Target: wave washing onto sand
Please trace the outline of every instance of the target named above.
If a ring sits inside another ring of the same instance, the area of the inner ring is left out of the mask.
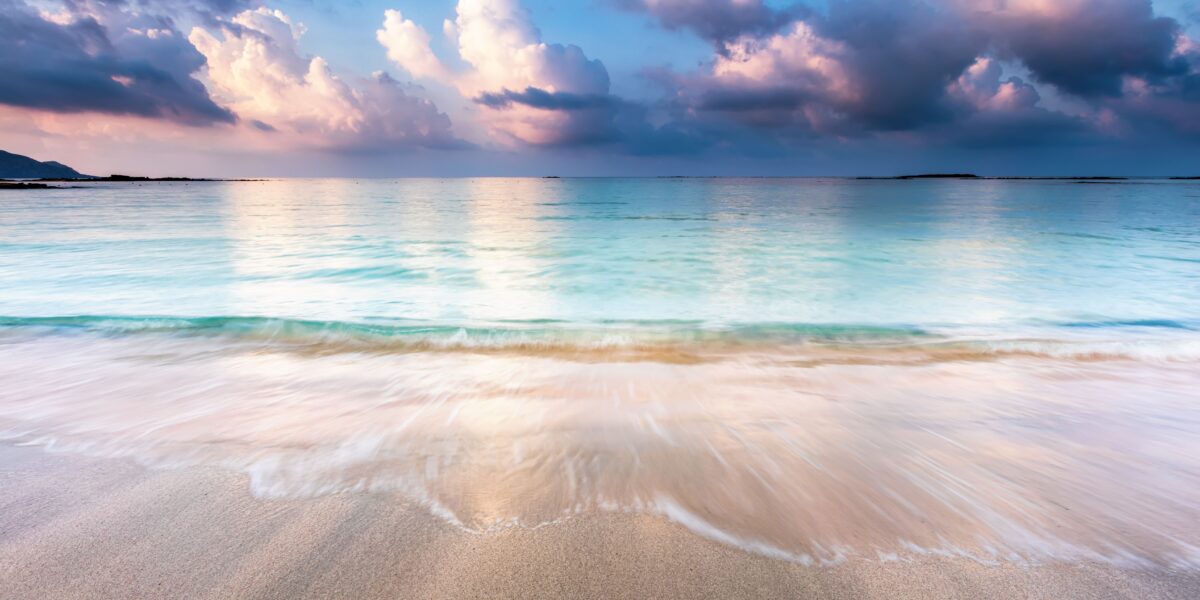
[[[397,492],[458,528],[483,535],[507,527],[540,527],[592,511],[657,514],[718,542],[805,564],[829,566],[852,556],[887,561],[933,553],[985,561],[1100,561],[1138,567],[1200,568],[1200,407],[1197,332],[1185,322],[1120,322],[1031,326],[1016,338],[980,329],[778,325],[708,327],[693,323],[608,323],[584,327],[552,322],[491,324],[473,329],[415,323],[362,324],[247,318],[208,319],[73,317],[0,321],[0,438],[59,451],[130,457],[155,467],[219,466],[248,474],[252,492],[267,499],[363,492]]]
[[[163,317],[75,316],[67,317],[0,317],[0,341],[6,336],[68,335],[197,337],[225,341],[237,352],[255,344],[266,350],[313,354],[466,352],[523,355],[602,362],[639,361],[678,363],[717,361],[746,355],[792,361],[795,365],[843,362],[877,363],[985,360],[1019,356],[1088,360],[1200,361],[1200,337],[1194,324],[1169,320],[1116,321],[1026,325],[1026,337],[1014,337],[1003,329],[822,324],[762,323],[716,326],[684,321],[611,321],[582,326],[551,320],[496,323],[488,326],[465,327],[392,320],[369,323],[252,317]],[[1159,331],[1154,337],[1116,335],[1130,329]],[[1075,335],[1062,338],[1063,330]]]

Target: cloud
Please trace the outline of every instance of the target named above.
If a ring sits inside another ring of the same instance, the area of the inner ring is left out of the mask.
[[[993,10],[976,12],[973,17],[980,27],[988,29],[1002,56],[1010,56],[1025,65],[1037,80],[1079,96],[1120,96],[1125,77],[1136,77],[1156,82],[1188,72],[1188,63],[1174,52],[1181,27],[1174,19],[1155,15],[1150,0],[1058,0],[1052,3],[1041,0],[1008,0],[996,4]]]
[[[515,104],[541,109],[575,111],[610,107],[621,102],[613,96],[576,94],[565,92],[549,92],[537,88],[529,87],[520,93],[505,89],[499,93],[483,93],[475,100],[480,104],[493,108],[501,109],[508,108]]]
[[[808,8],[797,4],[781,9],[772,8],[762,0],[611,0],[618,6],[627,10],[644,12],[653,16],[667,29],[689,29],[704,39],[714,42],[724,42],[746,34],[759,36],[774,33],[797,19],[812,14]]]
[[[601,61],[589,59],[579,46],[544,43],[526,10],[515,0],[459,0],[454,21],[446,21],[443,31],[455,44],[464,69],[451,70],[430,49],[430,35],[396,11],[385,12],[384,28],[377,32],[377,38],[387,50],[390,59],[415,77],[433,79],[454,87],[465,98],[475,101],[481,110],[481,119],[493,138],[503,143],[549,146],[587,145],[621,140],[623,136],[617,127],[617,115],[622,103],[611,100],[609,75]]]
[[[948,87],[947,92],[950,97],[961,102],[966,109],[972,112],[994,111],[999,112],[1034,109],[1041,99],[1037,89],[1017,77],[1003,79],[1003,70],[998,60],[981,56]]]
[[[191,126],[235,122],[233,113],[215,104],[203,85],[191,75],[204,65],[204,59],[176,30],[171,19],[124,12],[108,4],[72,3],[62,12],[43,16],[20,0],[0,0],[0,82],[0,103],[53,112],[94,112],[164,119]]]
[[[709,65],[691,73],[651,72],[649,78],[662,84],[678,116],[698,122],[693,128],[729,134],[716,123],[736,123],[778,140],[821,137],[901,136],[943,140],[952,137],[984,144],[990,135],[1003,144],[1078,133],[1087,126],[1097,133],[1116,134],[1121,123],[1136,129],[1156,117],[1188,131],[1200,128],[1197,67],[1199,54],[1175,21],[1155,14],[1148,0],[846,0],[830,2],[826,12],[801,14],[784,26],[764,31],[741,27],[737,36],[707,35],[715,50]],[[643,2],[636,4],[668,27],[682,26],[670,10],[694,7],[687,19],[736,22],[720,11],[739,8],[753,15],[768,9],[755,2]],[[1040,85],[1077,101],[1073,110],[1044,106]],[[689,21],[688,27],[704,32],[706,24]]]
[[[216,35],[197,26],[188,38],[207,60],[207,80],[213,95],[260,131],[288,133],[297,143],[343,150],[407,147],[451,147],[463,145],[452,135],[450,120],[429,101],[409,94],[403,85],[383,73],[350,83],[337,76],[323,58],[302,56],[297,45],[305,30],[280,11],[260,9],[242,12],[222,24],[221,31]]]
[[[947,89],[978,57],[987,44],[945,12],[920,3],[900,1],[867,1],[834,4],[827,16],[794,22],[784,30],[765,36],[745,35],[723,43],[708,72],[681,79],[686,101],[700,112],[719,113],[756,126],[800,129],[815,133],[846,135],[864,131],[905,131],[952,118],[954,108],[945,101]]]
[[[1052,140],[1056,143],[1080,143],[1089,139],[1088,125],[1084,119],[1039,107],[1041,96],[1035,87],[1018,76],[1004,76],[1004,69],[998,60],[987,57],[980,57],[946,88],[946,103],[956,115],[940,128],[936,127],[926,132],[929,137],[943,141],[980,147],[1035,145]]]
[[[460,0],[457,5],[457,17],[453,23],[447,25],[447,31],[457,39],[460,57],[472,67],[462,84],[481,92],[506,87],[516,89],[533,87],[554,91],[587,94],[603,94],[609,92],[608,72],[600,61],[588,59],[580,47],[573,45],[549,44],[542,42],[540,31],[534,26],[528,13],[516,0]]]
[[[540,132],[535,145],[552,146],[580,146],[607,143],[630,142],[626,128],[632,124],[628,114],[636,114],[637,109],[616,97],[604,94],[578,94],[567,92],[551,92],[530,86],[520,92],[504,89],[498,92],[486,92],[473,99],[478,105],[488,109],[493,122],[500,122],[510,131],[526,130]]]
[[[603,147],[608,151],[640,155],[691,154],[709,145],[689,124],[668,121],[652,126],[648,107],[611,94],[609,74],[601,61],[589,58],[580,46],[546,43],[526,10],[515,0],[458,0],[455,19],[443,23],[443,33],[456,49],[459,68],[450,68],[430,49],[431,35],[397,11],[388,11],[377,37],[392,61],[415,77],[448,85],[476,106],[479,121],[493,140],[505,145],[563,148]]]
[[[1156,14],[1151,0],[1061,0],[1051,3],[1029,0],[1011,0],[968,15],[987,28],[997,56],[1018,63],[1028,70],[1034,83],[1048,85],[1085,103],[1091,110],[1089,117],[1096,129],[1118,137],[1152,134],[1163,138],[1200,135],[1200,50],[1176,20]]]
[[[649,71],[665,93],[660,101],[646,105],[625,101],[611,93],[607,69],[577,46],[545,43],[525,10],[514,0],[459,0],[456,17],[442,28],[458,51],[454,68],[434,53],[429,33],[396,11],[389,11],[377,36],[391,60],[417,78],[445,83],[478,105],[480,120],[496,140],[519,144],[553,146],[618,144],[627,152],[664,152],[744,146],[758,152],[820,137],[965,140],[1006,144],[1080,133],[1087,127],[1112,134],[1124,114],[1146,120],[1156,111],[1189,124],[1187,102],[1168,103],[1163,97],[1184,95],[1196,86],[1188,76],[1192,63],[1179,48],[1185,38],[1175,21],[1155,15],[1147,0],[839,0],[819,12],[794,4],[782,9],[763,0],[609,0],[620,8],[643,12],[668,29],[688,29],[713,44],[712,60],[694,72]],[[1066,96],[1084,100],[1068,112],[1057,99]],[[1054,90],[1049,106],[1039,86]]]
[[[664,29],[690,31],[712,45],[708,58],[691,70],[646,69],[646,81],[660,85],[636,102],[615,93],[606,64],[576,45],[546,39],[518,0],[458,0],[450,19],[428,31],[399,10],[386,10],[375,37],[405,83],[382,73],[359,77],[302,51],[303,26],[249,0],[0,0],[0,104],[66,131],[87,121],[105,135],[122,135],[132,121],[156,135],[200,139],[199,126],[235,124],[211,131],[254,148],[297,147],[343,151],[462,146],[447,116],[425,97],[459,96],[452,106],[456,126],[495,144],[528,150],[530,146],[615,154],[689,154],[701,152],[787,155],[818,147],[1044,146],[1050,144],[1117,144],[1130,139],[1194,140],[1200,137],[1200,48],[1185,26],[1155,10],[1152,0],[833,0],[801,4],[770,0],[603,0],[608,6],[644,14]],[[1184,3],[1171,14],[1187,15]]]
[[[387,55],[389,59],[406,70],[413,78],[443,80],[450,78],[449,72],[430,48],[431,37],[424,29],[410,20],[405,19],[399,10],[385,10],[384,28],[376,32],[376,40],[387,49]]]

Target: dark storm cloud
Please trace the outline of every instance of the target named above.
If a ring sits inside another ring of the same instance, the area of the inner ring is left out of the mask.
[[[1103,105],[1119,118],[1118,125],[1128,132],[1152,132],[1162,138],[1190,137],[1194,140],[1200,140],[1200,73],[1194,72],[1188,75],[1172,78],[1162,84],[1106,101]]]
[[[728,66],[755,60],[755,55],[772,55],[774,72],[760,80],[707,77],[680,77],[667,86],[682,89],[683,100],[702,113],[724,113],[733,118],[759,127],[819,130],[829,133],[854,134],[862,132],[908,130],[952,119],[961,108],[947,98],[947,89],[987,48],[987,38],[976,28],[957,19],[955,13],[922,2],[907,0],[865,0],[833,3],[827,15],[813,16],[801,23],[805,29],[783,30],[770,40],[748,36],[725,44]],[[840,94],[825,75],[811,71],[810,56],[834,69],[854,90]],[[808,45],[813,37],[821,39],[824,46]]]
[[[708,41],[721,42],[746,34],[763,35],[775,32],[796,19],[808,16],[812,12],[807,7],[797,4],[780,9],[770,7],[762,0],[611,0],[626,10],[645,12],[653,16],[667,29],[689,29]]]
[[[952,147],[975,148],[1010,148],[1033,147],[1050,143],[1061,146],[1079,145],[1100,142],[1098,134],[1079,118],[1059,113],[1030,107],[1007,111],[969,112],[952,122],[927,128],[923,133],[927,139]]]
[[[273,132],[277,131],[276,128],[267,123],[256,119],[253,119],[248,122],[254,128],[264,132]]]
[[[1098,121],[1123,136],[1151,136],[1166,139],[1200,135],[1200,96],[1196,92],[1200,74],[1200,53],[1180,23],[1170,18],[1156,14],[1151,0],[1094,0],[1047,5],[1051,9],[1040,12],[998,11],[982,16],[997,56],[1026,67],[1035,83],[1052,86],[1066,95],[1080,99],[1094,110]]]
[[[59,24],[43,18],[22,2],[0,0],[0,103],[58,112],[80,112],[89,111],[159,118],[192,125],[235,121],[234,115],[213,102],[204,86],[190,75],[203,66],[204,59],[173,26],[169,19],[144,17],[122,23],[123,29],[110,28],[90,15],[78,15],[69,24]]]
[[[762,23],[767,8],[760,3],[643,1],[628,4],[653,15],[664,27],[724,32],[704,35],[714,43],[714,64],[692,73],[652,71],[649,78],[661,84],[677,118],[690,121],[688,129],[727,135],[720,122],[737,123],[778,140],[901,134],[908,137],[997,146],[1028,144],[1054,139],[1095,139],[1102,131],[1200,131],[1200,58],[1177,21],[1155,14],[1150,0],[1061,1],[1038,4],[993,0],[832,0],[824,12],[798,12],[790,22],[759,30],[736,23]],[[1042,106],[1037,87],[1054,88],[1062,96],[1081,100],[1084,112],[1070,114]],[[741,21],[724,12],[744,10]],[[681,21],[685,5],[696,9]],[[1012,75],[1022,72],[1030,82]]]
[[[821,35],[844,44],[849,50],[841,63],[859,85],[858,97],[835,108],[869,129],[898,130],[914,128],[926,123],[945,121],[951,115],[944,101],[946,86],[968,68],[986,48],[987,43],[976,27],[961,22],[950,12],[920,1],[910,0],[862,0],[853,2],[834,2],[827,18],[818,23],[817,30]]]
[[[1124,76],[1133,76],[1156,82],[1188,73],[1189,65],[1184,58],[1175,54],[1176,40],[1182,29],[1174,19],[1155,15],[1150,0],[1093,0],[1059,16],[998,16],[989,24],[1000,52],[1010,55],[1024,64],[1038,81],[1051,84],[1064,91],[1084,97],[1120,95]]]
[[[498,93],[485,93],[476,98],[477,103],[493,108],[504,108],[517,104],[539,109],[571,111],[600,108],[608,108],[619,104],[620,100],[612,96],[595,94],[578,94],[566,92],[550,92],[534,87],[527,87],[523,92],[517,92],[505,89]]]
[[[121,11],[169,15],[185,12],[213,15],[228,15],[261,4],[250,0],[63,0],[63,4],[68,11],[75,13],[90,11]]]
[[[583,94],[567,92],[550,92],[533,86],[521,91],[504,90],[482,94],[473,99],[477,104],[499,111],[533,109],[561,114],[564,118],[555,125],[555,140],[541,145],[561,147],[589,146],[618,143],[624,139],[623,132],[616,126],[616,116],[624,108],[622,99],[606,94]]]
[[[620,152],[638,155],[674,155],[695,153],[709,145],[709,141],[692,129],[685,120],[676,120],[661,126],[651,125],[646,106],[611,95],[552,92],[529,86],[523,91],[503,90],[497,93],[484,93],[474,99],[477,104],[499,110],[517,109],[523,107],[571,115],[561,123],[557,142],[545,145],[563,148],[605,146]]]
[[[701,110],[712,111],[745,112],[782,110],[791,111],[813,100],[813,95],[800,89],[784,86],[770,86],[751,90],[742,90],[726,88],[718,88],[705,91],[697,100],[696,106]]]

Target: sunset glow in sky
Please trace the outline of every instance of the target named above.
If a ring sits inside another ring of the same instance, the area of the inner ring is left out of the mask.
[[[261,4],[244,0],[0,0],[0,149],[69,164],[84,172],[226,176],[590,175],[653,174],[848,175],[964,170],[990,174],[1075,174],[1196,175],[1200,167],[1200,3],[1181,0],[843,0],[797,3],[762,0],[365,0],[355,3],[291,0]]]

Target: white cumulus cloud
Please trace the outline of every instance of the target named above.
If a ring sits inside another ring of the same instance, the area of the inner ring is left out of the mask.
[[[462,96],[478,102],[484,123],[497,139],[537,145],[586,143],[604,138],[612,124],[616,103],[609,96],[610,79],[603,63],[588,58],[579,46],[546,43],[525,9],[515,0],[459,0],[455,19],[444,24],[444,34],[457,44],[458,56],[467,68],[452,70],[438,59],[430,47],[431,38],[426,31],[394,10],[386,11],[383,28],[376,35],[392,61],[415,77],[436,80],[456,88]]]
[[[260,130],[292,134],[299,143],[347,149],[370,147],[420,146],[441,147],[455,144],[449,119],[428,100],[407,93],[403,86],[384,74],[348,82],[336,75],[324,58],[302,56],[297,45],[305,29],[280,11],[260,8],[239,13],[216,34],[198,27],[190,31],[189,40],[207,59],[207,82],[210,93],[224,106]]]

